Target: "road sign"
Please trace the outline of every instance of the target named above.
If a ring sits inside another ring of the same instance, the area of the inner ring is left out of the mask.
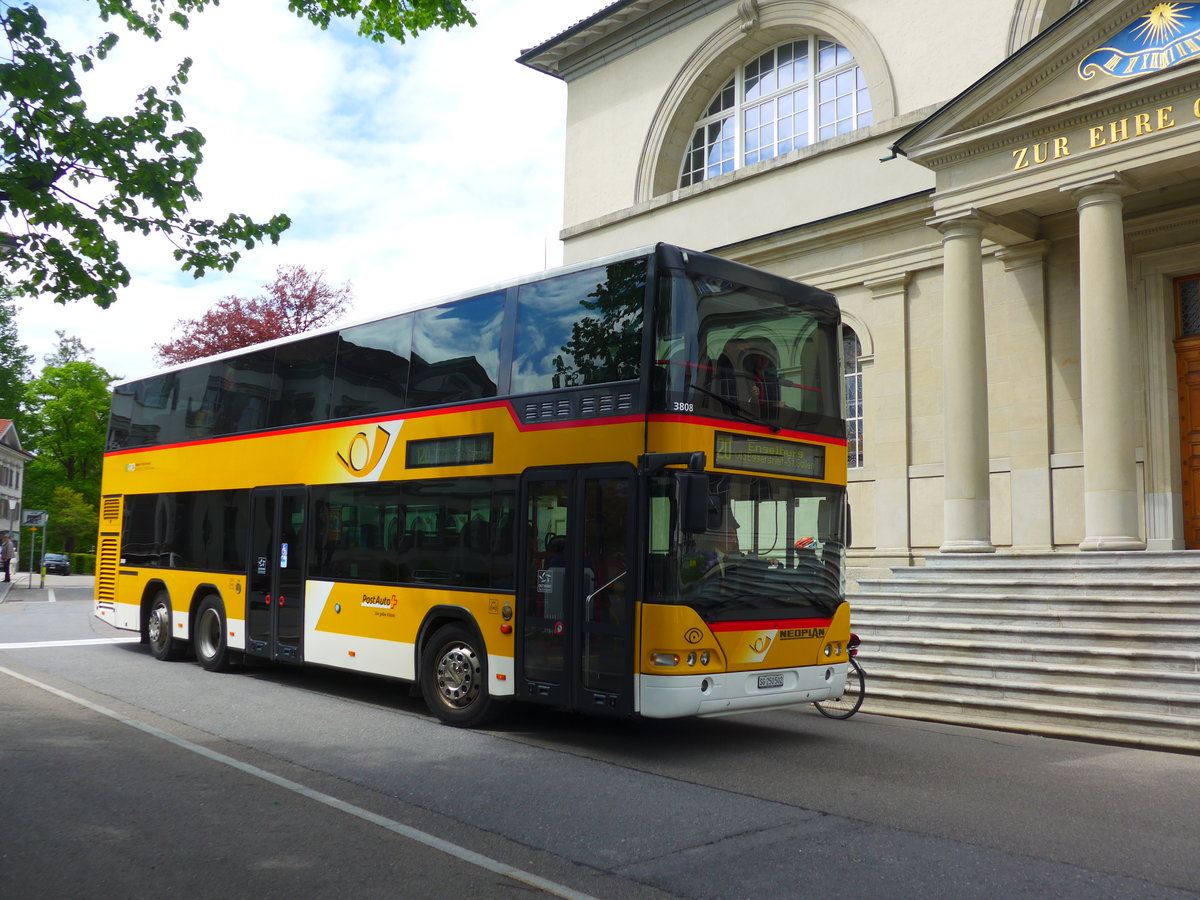
[[[22,518],[22,527],[44,527],[48,521],[48,515],[46,511],[36,510],[24,510]]]

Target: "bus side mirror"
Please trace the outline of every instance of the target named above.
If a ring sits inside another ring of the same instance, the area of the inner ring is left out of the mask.
[[[708,530],[708,512],[709,482],[707,474],[692,472],[681,472],[677,474],[681,507],[680,512],[680,527],[684,533],[702,533]]]

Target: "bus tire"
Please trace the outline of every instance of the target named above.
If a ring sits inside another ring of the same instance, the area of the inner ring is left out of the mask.
[[[196,616],[193,644],[197,660],[207,671],[216,672],[226,671],[231,667],[233,660],[228,644],[228,635],[225,611],[222,600],[217,595],[207,595],[200,603]]]
[[[156,659],[164,661],[175,661],[183,658],[186,649],[181,641],[173,636],[173,616],[169,594],[165,589],[160,589],[155,595],[151,603],[147,623],[147,633],[152,653]]]
[[[460,727],[475,727],[486,723],[499,714],[502,703],[489,695],[487,680],[487,659],[480,640],[472,631],[460,624],[449,624],[441,627],[433,634],[422,655],[421,689],[425,702],[432,713],[444,723]]]

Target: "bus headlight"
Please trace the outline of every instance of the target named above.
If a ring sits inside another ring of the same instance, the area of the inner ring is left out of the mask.
[[[679,664],[680,659],[678,654],[663,652],[651,652],[650,657],[652,665],[664,667],[673,667]]]

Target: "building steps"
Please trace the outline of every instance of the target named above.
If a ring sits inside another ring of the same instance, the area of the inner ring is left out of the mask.
[[[894,569],[888,578],[862,577],[851,595],[853,629],[863,641],[859,657],[868,675],[865,712],[1031,733],[1200,752],[1200,553],[1144,553],[980,554],[930,555],[923,566]]]

